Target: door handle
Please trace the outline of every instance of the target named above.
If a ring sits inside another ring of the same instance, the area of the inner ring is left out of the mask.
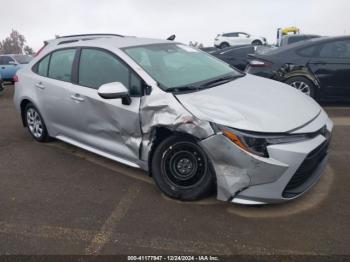
[[[40,89],[45,89],[45,86],[40,82],[34,85],[36,86],[36,87]]]
[[[72,95],[71,98],[71,99],[76,101],[83,102],[85,99],[78,94],[74,94],[76,95]]]

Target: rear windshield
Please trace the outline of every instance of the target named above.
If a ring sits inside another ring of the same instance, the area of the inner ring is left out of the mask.
[[[23,64],[27,64],[31,61],[33,57],[29,55],[16,55],[12,56],[18,63]]]

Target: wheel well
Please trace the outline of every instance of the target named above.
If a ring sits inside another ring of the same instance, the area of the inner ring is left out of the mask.
[[[259,39],[255,39],[251,42],[253,43],[256,42],[260,42],[262,45],[263,42]]]
[[[222,41],[224,42],[221,42],[219,46],[223,45],[221,44],[226,44],[230,46],[230,44],[226,41]]]
[[[22,100],[21,105],[20,103],[21,115],[23,126],[26,126],[25,115],[23,114],[25,114],[24,110],[25,112],[25,107],[26,107],[28,103],[32,103],[27,99],[23,99],[25,100]]]
[[[288,76],[284,81],[285,83],[292,78],[294,78],[299,77],[304,78],[310,81],[311,81],[312,84],[317,88],[319,88],[319,86],[318,82],[310,77],[311,76],[305,75],[290,75],[292,76]]]
[[[198,140],[193,136],[189,134],[175,131],[169,129],[165,127],[156,127],[151,133],[152,146],[151,147],[148,158],[149,175],[152,176],[152,161],[155,149],[156,149],[163,140],[172,135],[180,135],[192,138],[196,140]]]

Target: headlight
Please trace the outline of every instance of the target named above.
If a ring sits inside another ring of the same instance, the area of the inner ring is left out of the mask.
[[[292,135],[288,134],[282,135],[277,135],[261,134],[252,132],[248,132],[242,131],[219,125],[215,125],[217,129],[234,143],[238,146],[244,150],[259,156],[264,157],[269,157],[267,150],[267,146],[275,144],[288,143],[296,142],[306,140],[311,138],[313,136],[310,134],[304,134]]]

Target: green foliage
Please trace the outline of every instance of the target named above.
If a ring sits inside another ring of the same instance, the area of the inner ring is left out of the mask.
[[[29,54],[33,54],[33,50],[30,46],[25,45],[26,41],[25,37],[16,30],[12,29],[10,35],[0,42],[0,47],[1,53],[6,54],[24,54],[22,53]]]

